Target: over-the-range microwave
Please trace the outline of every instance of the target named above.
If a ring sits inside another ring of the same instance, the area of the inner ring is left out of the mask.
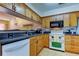
[[[63,25],[64,21],[51,21],[50,24],[50,28],[61,28],[65,25],[64,24]]]

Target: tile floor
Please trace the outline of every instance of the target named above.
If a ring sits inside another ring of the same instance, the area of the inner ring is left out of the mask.
[[[79,56],[78,54],[71,53],[58,51],[54,50],[51,50],[47,48],[44,48],[40,53],[38,56]]]

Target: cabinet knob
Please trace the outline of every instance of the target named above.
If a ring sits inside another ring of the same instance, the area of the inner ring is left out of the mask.
[[[54,38],[54,36],[51,37]]]

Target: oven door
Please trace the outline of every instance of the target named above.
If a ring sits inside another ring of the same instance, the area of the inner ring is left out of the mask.
[[[50,39],[49,43],[49,47],[53,49],[61,50],[64,51],[64,44],[63,35],[61,39],[59,34],[57,35],[50,36],[50,37],[49,41]]]

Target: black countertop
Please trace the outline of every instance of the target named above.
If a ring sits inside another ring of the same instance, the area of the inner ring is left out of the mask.
[[[26,35],[18,37],[13,38],[9,38],[5,39],[7,38],[3,39],[0,39],[0,44],[3,45],[15,42],[23,40],[28,39],[32,37],[37,36],[43,34],[49,34],[49,32],[36,33],[34,33],[30,35],[28,35],[28,33],[25,32],[28,32],[26,31],[0,31],[0,34],[5,33],[3,34],[8,33],[17,33],[22,32],[20,33],[27,33]],[[31,33],[31,32],[30,31],[30,33]]]

